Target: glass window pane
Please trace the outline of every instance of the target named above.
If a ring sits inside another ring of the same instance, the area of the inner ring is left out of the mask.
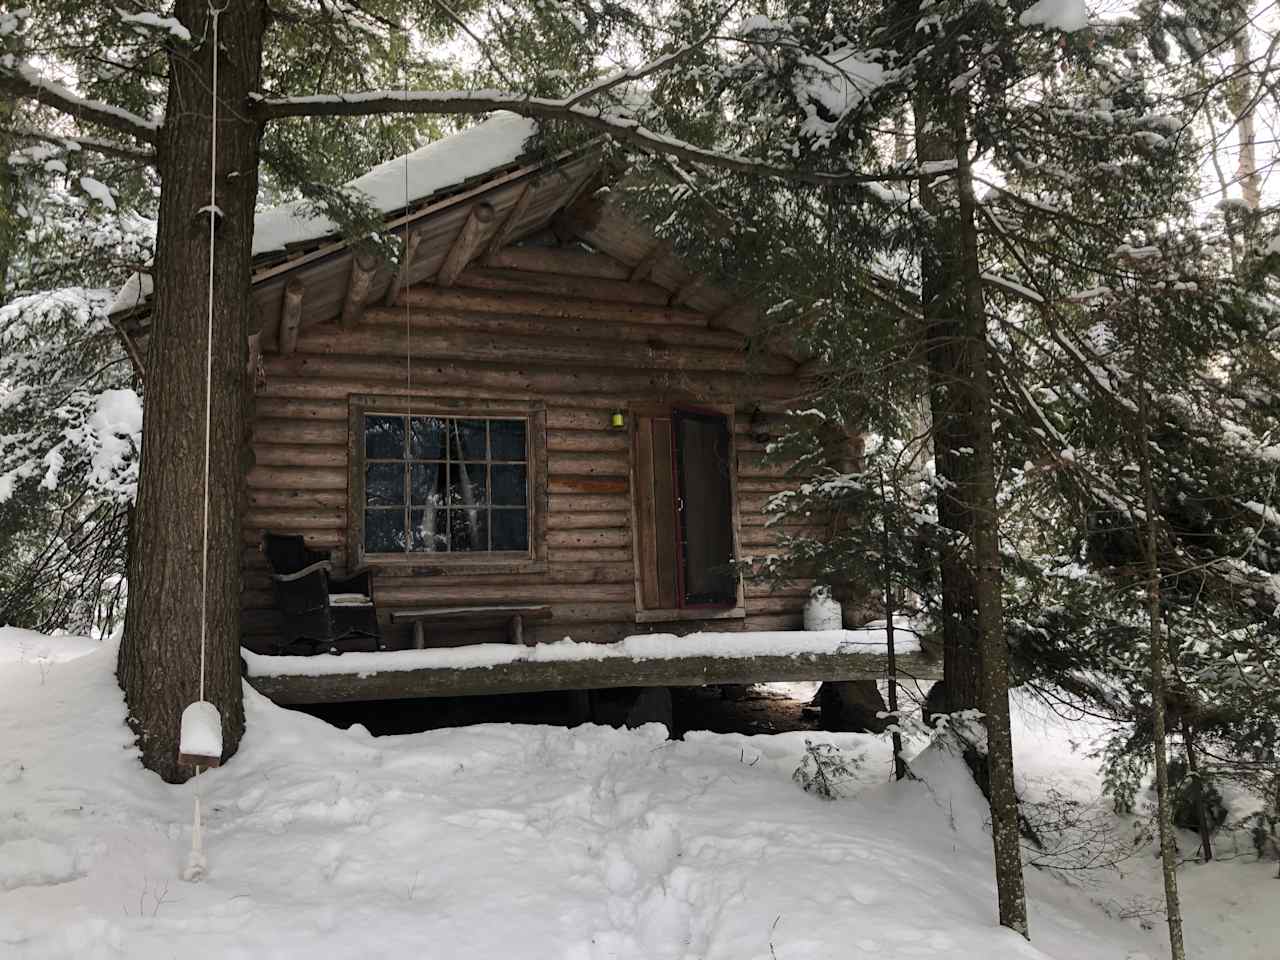
[[[365,416],[365,456],[372,459],[398,459],[404,457],[404,418],[396,416]]]
[[[365,525],[364,540],[366,553],[385,553],[404,552],[405,546],[404,513],[402,509],[370,509],[365,511]]]
[[[526,459],[525,444],[526,425],[524,420],[490,420],[489,424],[491,449],[491,460],[506,460],[522,461]]]
[[[492,551],[527,551],[529,547],[528,530],[528,513],[522,509],[494,509],[492,513],[491,527],[492,531]]]
[[[491,468],[491,501],[494,505],[523,506],[527,503],[527,476],[525,464],[494,464]]]
[[[486,459],[486,421],[480,420],[453,419],[449,422],[453,441],[453,458],[471,461]]]
[[[367,506],[383,506],[402,505],[404,501],[404,463],[373,463],[366,466],[365,500]]]
[[[446,442],[448,419],[438,417],[413,417],[412,422],[410,442],[410,455],[412,459],[427,460],[446,460]]]
[[[444,485],[445,465],[438,463],[415,463],[410,465],[410,491],[413,505],[443,506],[445,495]]]
[[[447,552],[449,547],[447,525],[445,511],[432,509],[411,509],[410,519],[412,538],[412,550],[416,552]]]
[[[486,469],[484,464],[460,464],[454,463],[449,465],[448,503],[452,506],[461,506],[470,507],[486,505],[486,488],[485,477]]]
[[[451,550],[455,552],[488,551],[487,529],[488,525],[488,511],[482,508],[472,509],[461,508],[448,510]]]

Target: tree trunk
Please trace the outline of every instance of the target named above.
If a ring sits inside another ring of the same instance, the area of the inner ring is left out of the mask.
[[[1197,825],[1201,843],[1201,861],[1207,863],[1214,859],[1211,825],[1209,819],[1206,792],[1207,784],[1202,776],[1195,739],[1195,727],[1184,715],[1182,719],[1182,728],[1187,769],[1194,791]]]
[[[1146,597],[1149,621],[1149,658],[1155,776],[1159,841],[1172,960],[1185,960],[1185,955],[1177,881],[1177,857],[1172,819],[1167,763],[1165,690],[1164,664],[1165,644],[1162,620],[1156,526],[1156,508],[1149,443],[1150,432],[1149,403],[1145,379],[1146,347],[1141,317],[1136,315],[1139,344],[1138,410],[1139,428],[1137,456],[1145,510]]]
[[[926,176],[920,183],[922,205],[936,225],[927,240],[921,257],[922,299],[935,470],[941,485],[936,497],[940,528],[951,533],[939,547],[943,653],[943,694],[938,705],[943,713],[977,708],[980,700],[980,669],[976,630],[974,582],[966,540],[971,536],[972,520],[966,497],[971,482],[972,458],[964,452],[973,449],[969,391],[966,387],[964,309],[960,251],[952,196],[948,190],[936,188]],[[915,100],[915,139],[918,162],[951,160],[956,156],[956,146],[946,119],[946,94],[928,90],[923,82]]]
[[[880,474],[879,481],[882,509],[882,561],[884,565],[884,607],[886,623],[887,680],[888,706],[894,728],[891,738],[895,779],[902,780],[908,775],[904,756],[898,709],[896,651],[894,618],[896,611],[893,574],[887,491],[883,474]]]
[[[1010,724],[1008,653],[1003,631],[1002,580],[995,466],[992,391],[988,366],[987,322],[981,282],[975,215],[976,211],[967,130],[968,97],[963,91],[953,97],[952,126],[956,145],[959,228],[967,337],[967,372],[969,377],[973,447],[970,498],[978,633],[982,670],[981,693],[986,733],[990,807],[1000,924],[1029,938]]]
[[[130,548],[129,599],[118,671],[145,766],[170,782],[181,782],[194,772],[177,763],[180,713],[198,697],[201,666],[201,563],[204,502],[206,341],[209,248],[208,207],[213,44],[207,39],[197,48],[170,57],[167,113],[159,146],[162,185],[154,269],[155,286],[147,356],[141,473]],[[209,515],[207,634],[205,697],[222,712],[224,757],[236,751],[244,725],[239,659],[240,526],[238,509],[244,473],[246,360],[252,237],[260,129],[242,116],[242,106],[259,86],[265,6],[256,0],[233,3],[220,18],[217,205],[221,212],[215,242],[208,503]],[[179,0],[174,13],[195,37],[211,37],[205,0]]]
[[[1234,65],[1238,75],[1229,86],[1228,102],[1236,120],[1239,154],[1236,178],[1240,184],[1244,202],[1250,211],[1257,211],[1261,204],[1261,185],[1256,156],[1255,112],[1250,87],[1250,25],[1246,17],[1233,39]]]

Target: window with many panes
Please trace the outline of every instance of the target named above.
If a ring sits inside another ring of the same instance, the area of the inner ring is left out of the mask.
[[[530,554],[530,468],[528,419],[503,416],[477,417],[446,415],[381,413],[368,409],[361,416],[363,456],[363,549],[366,554],[519,554]]]

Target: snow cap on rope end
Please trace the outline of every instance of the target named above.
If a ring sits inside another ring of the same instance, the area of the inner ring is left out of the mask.
[[[203,700],[192,703],[182,713],[178,763],[207,768],[219,767],[223,750],[222,739],[222,725],[219,711],[214,704]]]

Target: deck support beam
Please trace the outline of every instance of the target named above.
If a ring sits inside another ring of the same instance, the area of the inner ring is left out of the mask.
[[[349,673],[310,676],[290,675],[254,675],[263,658],[256,656],[248,678],[251,685],[278,704],[297,704],[627,687],[695,686],[784,681],[882,679],[887,675],[887,655],[865,653],[745,657],[681,657],[637,660],[623,657],[559,661],[518,661],[491,666],[453,669],[433,668],[368,672],[367,659]],[[941,678],[941,663],[918,654],[899,654],[896,660],[901,680]]]

